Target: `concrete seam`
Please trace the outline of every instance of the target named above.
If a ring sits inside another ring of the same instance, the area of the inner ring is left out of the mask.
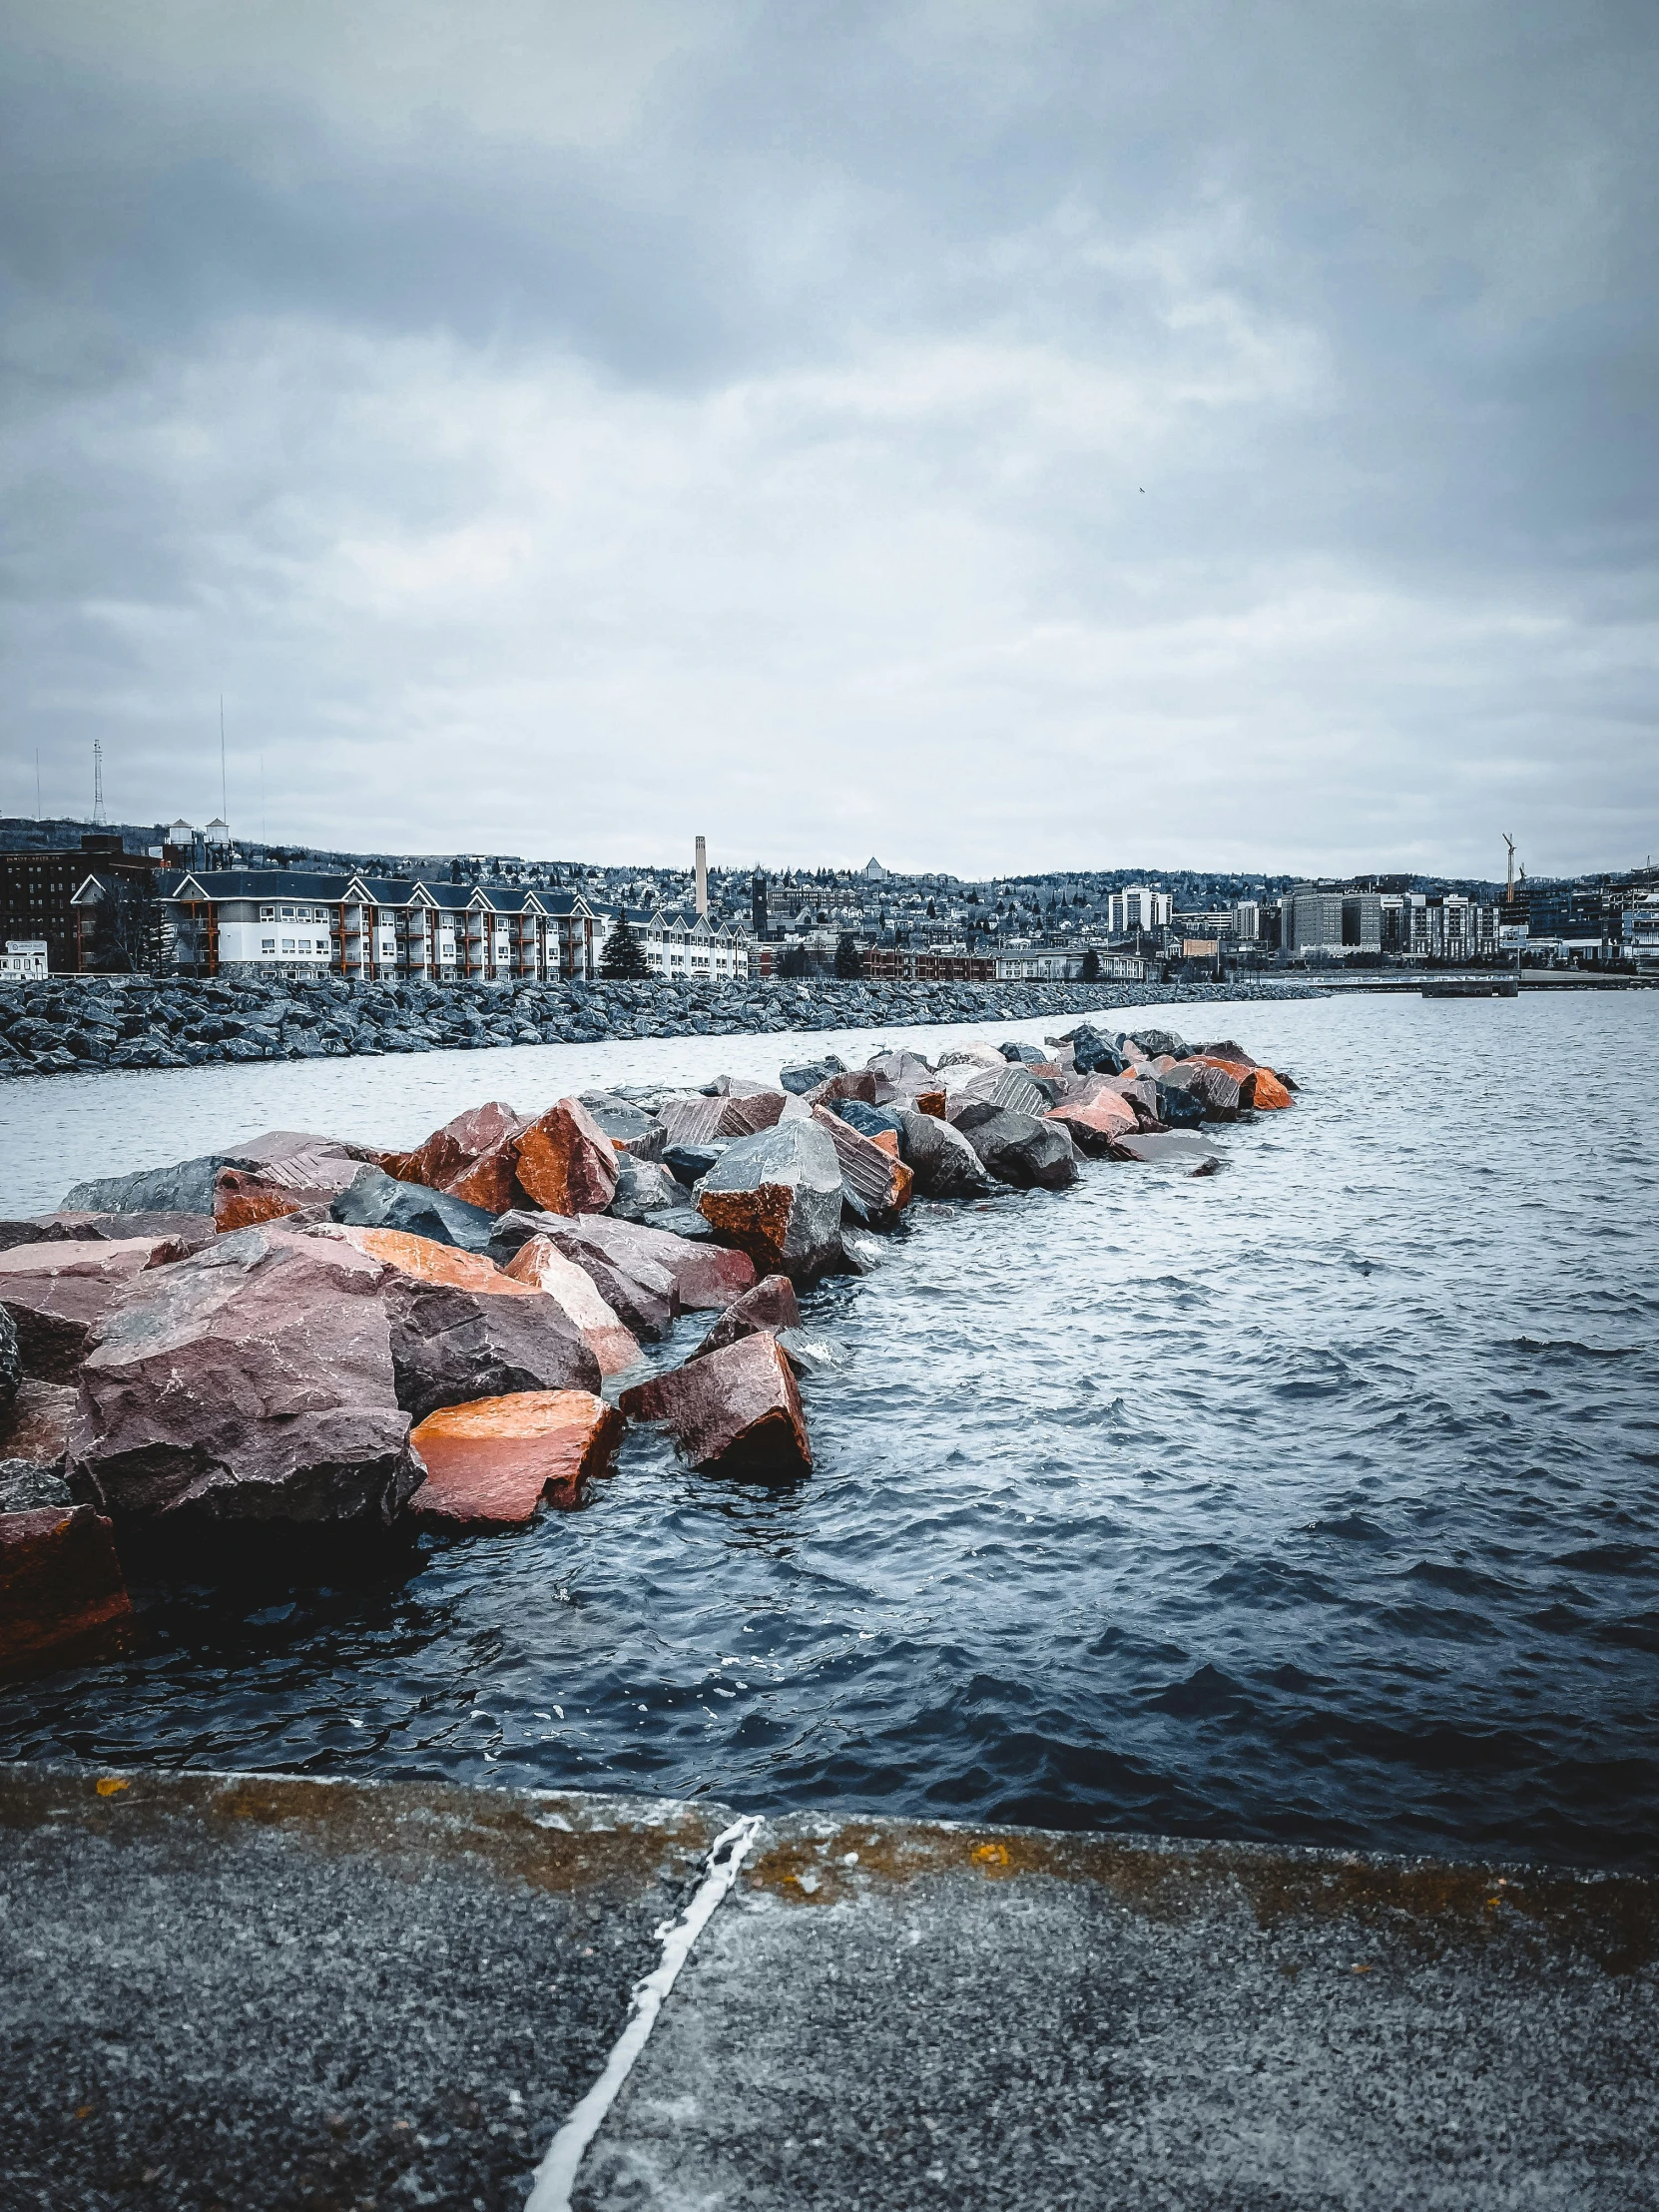
[[[524,2212],[570,2212],[571,2194],[584,2153],[603,2122],[651,2034],[662,2007],[698,1937],[734,1884],[763,1824],[758,1816],[744,1816],[723,1831],[711,1847],[699,1887],[678,1921],[661,1923],[655,1934],[663,1949],[658,1965],[633,1987],[628,2019],[599,2076],[556,2133],[535,2174]]]

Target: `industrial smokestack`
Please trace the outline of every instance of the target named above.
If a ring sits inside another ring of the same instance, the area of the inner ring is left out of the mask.
[[[707,916],[709,909],[707,873],[707,852],[705,835],[700,834],[696,837],[695,864],[696,908],[699,916]]]

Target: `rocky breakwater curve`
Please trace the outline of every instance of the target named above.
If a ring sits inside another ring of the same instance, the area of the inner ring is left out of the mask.
[[[496,1101],[458,1116],[408,1153],[305,1132],[268,1131],[227,1152],[75,1187],[57,1212],[0,1225],[0,1670],[67,1663],[135,1632],[121,1561],[124,1543],[281,1525],[315,1546],[412,1523],[450,1532],[509,1527],[591,1502],[631,1422],[664,1427],[691,1465],[745,1481],[798,1482],[814,1468],[806,1401],[821,1356],[804,1330],[800,1296],[829,1275],[871,1271],[916,1198],[980,1199],[997,1186],[1062,1190],[1092,1161],[1210,1173],[1221,1163],[1208,1126],[1290,1107],[1295,1084],[1228,1039],[1196,1046],[1163,1029],[1109,1034],[1085,1022],[1040,1047],[974,1042],[940,1055],[886,1049],[855,1071],[833,1057],[782,1069],[776,1085],[720,1076],[693,1092],[635,1087],[560,1099],[535,1114]],[[691,1312],[713,1317],[700,1345],[678,1367],[651,1374],[645,1350]]]
[[[692,983],[684,980],[361,984],[334,977],[295,983],[252,980],[64,977],[40,984],[0,986],[0,1077],[280,1059],[340,1057],[621,1039],[937,1024],[1068,1016],[1154,1004],[1308,996],[1309,985],[1245,980],[1226,985],[1010,982],[985,984],[755,980]]]

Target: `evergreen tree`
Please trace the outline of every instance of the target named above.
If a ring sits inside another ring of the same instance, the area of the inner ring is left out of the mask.
[[[644,946],[624,911],[607,938],[600,971],[602,978],[612,980],[636,980],[648,977],[650,970]]]
[[[1098,950],[1091,946],[1086,949],[1081,966],[1081,980],[1091,983],[1096,982],[1100,979],[1101,965]]]
[[[834,974],[837,979],[848,980],[860,979],[863,974],[863,963],[861,955],[850,932],[843,930],[838,939],[834,956]]]
[[[798,943],[791,943],[784,951],[778,972],[784,979],[801,979],[810,973],[809,957],[806,948]]]

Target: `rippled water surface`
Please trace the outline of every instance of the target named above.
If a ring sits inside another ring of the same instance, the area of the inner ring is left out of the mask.
[[[1464,1003],[1373,998],[1174,1011],[1176,1023],[1233,1035],[1303,1081],[1296,1111],[1226,1133],[1227,1170],[1204,1181],[1102,1164],[1065,1196],[1005,1194],[972,1209],[918,1206],[877,1274],[815,1292],[810,1321],[844,1364],[805,1385],[818,1472],[785,1495],[696,1476],[639,1432],[589,1506],[518,1535],[421,1545],[323,1586],[276,1579],[232,1594],[170,1582],[142,1586],[151,1643],[131,1662],[0,1691],[0,1753],[704,1792],[754,1808],[831,1801],[922,1813],[1653,1867],[1659,1816],[1659,994]],[[407,1142],[462,1105],[498,1093],[526,1106],[590,1081],[774,1071],[802,1039],[662,1041],[16,1083],[3,1092],[6,1210],[52,1202],[75,1174],[166,1160],[277,1122]]]

